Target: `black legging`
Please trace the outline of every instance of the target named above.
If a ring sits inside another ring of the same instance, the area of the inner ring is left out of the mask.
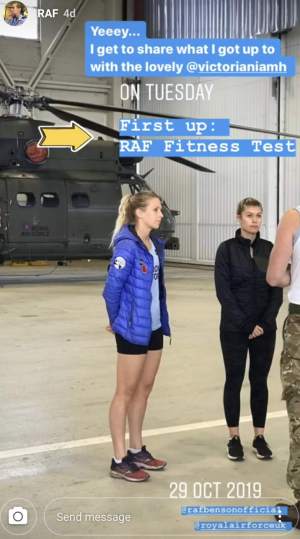
[[[276,331],[268,332],[252,340],[248,340],[248,334],[236,332],[225,332],[221,331],[220,336],[226,374],[226,380],[224,388],[224,407],[226,420],[228,427],[235,427],[239,425],[240,409],[240,392],[245,372],[247,354],[248,350],[250,358],[249,377],[251,390],[250,397],[250,403],[253,422],[253,426],[257,428],[263,428],[265,424],[268,400],[268,396],[267,377],[271,366],[275,345]]]

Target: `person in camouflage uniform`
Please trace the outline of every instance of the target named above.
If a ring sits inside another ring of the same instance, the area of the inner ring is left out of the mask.
[[[290,441],[290,455],[287,472],[287,480],[288,484],[293,491],[296,499],[300,501],[300,311],[299,314],[289,314],[285,322],[283,332],[284,345],[281,357],[281,378],[283,389],[282,397],[286,402],[287,410],[289,419]]]
[[[296,208],[288,211],[283,217],[279,225],[276,238],[267,273],[267,280],[271,286],[291,286],[288,293],[289,303],[289,313],[284,323],[283,330],[283,349],[280,364],[282,386],[283,390],[282,397],[286,402],[287,411],[289,420],[290,450],[287,472],[287,483],[293,491],[296,501],[294,505],[278,504],[289,508],[287,516],[281,517],[282,521],[292,522],[293,526],[300,528],[300,205]],[[291,259],[291,267],[289,264]]]

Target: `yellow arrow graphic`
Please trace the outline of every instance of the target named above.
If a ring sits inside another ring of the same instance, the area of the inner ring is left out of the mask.
[[[41,135],[41,138],[38,143],[38,147],[55,147],[57,148],[66,147],[70,148],[72,152],[76,152],[80,150],[92,140],[95,138],[92,135],[80,125],[73,121],[69,125],[65,126],[39,126],[39,130]]]

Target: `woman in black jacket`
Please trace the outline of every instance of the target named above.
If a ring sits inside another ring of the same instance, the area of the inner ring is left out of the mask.
[[[224,389],[224,407],[230,438],[227,448],[228,457],[232,460],[243,460],[244,454],[239,435],[240,393],[245,372],[247,352],[250,358],[249,377],[251,390],[250,402],[254,431],[253,449],[259,459],[272,459],[272,453],[264,437],[264,430],[267,410],[268,396],[267,378],[271,365],[275,346],[276,328],[276,317],[282,302],[282,289],[269,286],[266,281],[266,274],[272,243],[260,238],[259,230],[262,222],[262,205],[257,199],[245,198],[238,204],[237,215],[240,225],[234,237],[221,243],[218,248],[215,263],[215,282],[217,296],[221,304],[220,338],[226,373],[226,379]]]

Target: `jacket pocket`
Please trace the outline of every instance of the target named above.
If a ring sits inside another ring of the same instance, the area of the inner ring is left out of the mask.
[[[131,328],[133,324],[134,307],[134,301],[132,301],[130,307],[129,314],[128,312],[127,325],[130,329]]]

